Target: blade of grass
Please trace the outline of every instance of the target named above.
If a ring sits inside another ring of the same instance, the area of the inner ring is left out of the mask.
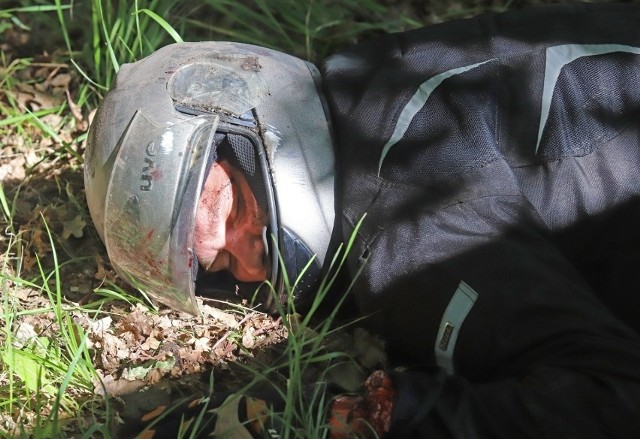
[[[61,0],[55,0],[55,4],[54,7],[57,13],[58,18],[60,25],[61,30],[67,49],[68,53],[71,54],[72,50],[71,42],[68,33],[63,11],[64,10],[70,9],[70,5],[62,5]]]
[[[4,185],[0,183],[0,204],[2,208],[3,215],[7,224],[11,224],[12,222],[12,212],[8,204],[4,190]]]
[[[11,125],[15,125],[38,118],[51,114],[59,113],[63,108],[63,104],[57,106],[32,112],[27,110],[27,113],[6,118],[0,121],[0,126]]]
[[[31,122],[45,134],[49,136],[67,152],[74,157],[81,163],[83,163],[83,157],[76,151],[72,148],[70,144],[62,140],[54,130],[47,124],[42,121],[36,114],[25,108],[26,115],[32,117],[27,120]],[[62,108],[64,104],[59,107]]]
[[[157,14],[149,9],[143,8],[137,13],[143,13],[147,15],[153,19],[157,23],[172,37],[175,42],[180,43],[184,41],[180,36],[170,24],[165,20]]]

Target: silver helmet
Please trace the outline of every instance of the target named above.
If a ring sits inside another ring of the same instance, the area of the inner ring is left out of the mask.
[[[197,314],[196,287],[216,291],[236,292],[242,286],[252,296],[258,285],[243,285],[226,275],[199,272],[193,248],[195,213],[206,173],[224,143],[231,144],[230,153],[245,173],[258,201],[269,214],[268,229],[271,266],[270,281],[276,292],[262,286],[261,301],[268,310],[275,310],[275,297],[282,302],[286,299],[285,275],[292,283],[304,272],[294,294],[302,296],[311,294],[325,259],[334,219],[334,159],[328,119],[319,87],[319,74],[314,65],[283,53],[256,46],[226,42],[203,42],[172,44],[135,63],[123,65],[118,73],[115,85],[106,96],[91,124],[85,158],[85,188],[90,213],[115,269],[123,278],[155,299],[179,310]]]

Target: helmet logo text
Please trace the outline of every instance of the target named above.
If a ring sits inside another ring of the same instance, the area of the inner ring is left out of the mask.
[[[150,191],[152,188],[153,174],[155,170],[155,162],[148,157],[153,157],[155,154],[155,142],[150,142],[145,149],[147,157],[145,157],[141,174],[141,180],[142,182],[140,186],[140,191]]]

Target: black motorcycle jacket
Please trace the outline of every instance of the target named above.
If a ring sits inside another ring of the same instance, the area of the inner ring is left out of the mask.
[[[337,226],[347,240],[363,217],[349,261],[349,271],[355,278],[354,293],[359,311],[386,340],[393,357],[412,370],[394,374],[398,392],[390,437],[459,438],[563,438],[640,437],[640,29],[640,5],[608,4],[570,4],[531,9],[450,22],[413,31],[380,37],[332,56],[321,67],[334,130],[339,180]]]

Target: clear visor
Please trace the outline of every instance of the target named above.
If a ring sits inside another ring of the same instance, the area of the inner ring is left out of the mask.
[[[122,139],[107,192],[104,225],[105,243],[111,261],[118,273],[133,285],[157,300],[176,309],[197,315],[199,311],[195,298],[195,278],[197,262],[193,252],[193,227],[197,204],[213,146],[214,136],[219,120],[217,116],[201,116],[170,125],[157,125],[138,110],[132,119]]]

